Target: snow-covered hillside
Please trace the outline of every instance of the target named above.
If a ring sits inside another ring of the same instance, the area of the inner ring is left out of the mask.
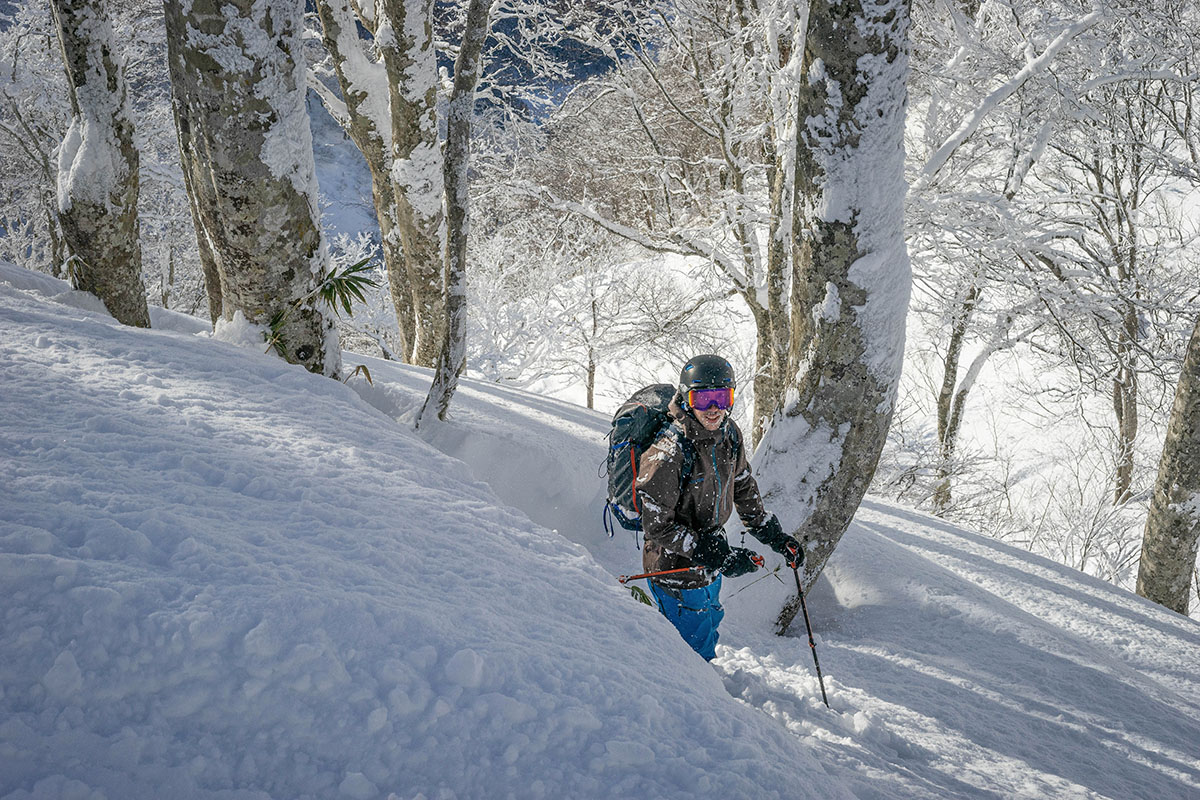
[[[418,438],[403,425],[424,395],[426,377],[418,370],[370,360],[374,386],[356,377],[348,387],[210,337],[196,320],[158,312],[151,332],[120,327],[92,299],[48,278],[0,264],[0,798],[658,798],[1200,797],[1200,625],[1077,573],[899,508],[868,502],[809,600],[832,710],[822,705],[806,638],[771,636],[766,612],[787,589],[771,575],[730,580],[722,645],[713,667],[699,659],[656,612],[634,601],[613,575],[638,569],[637,550],[627,533],[608,539],[599,521],[605,417],[550,399],[468,381],[457,396],[455,420]]]

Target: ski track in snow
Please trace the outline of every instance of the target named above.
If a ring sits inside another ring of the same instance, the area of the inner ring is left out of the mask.
[[[769,629],[789,582],[760,574],[727,582],[725,623],[715,671],[694,655],[658,614],[634,602],[612,577],[641,567],[631,534],[606,537],[600,522],[607,415],[503,387],[464,380],[450,421],[413,435],[404,427],[423,401],[429,378],[420,370],[366,358],[375,385],[354,378],[349,388],[207,336],[207,324],[156,309],[154,331],[121,328],[91,299],[50,278],[0,264],[0,592],[0,798],[468,798],[539,797],[1200,798],[1200,625],[1077,572],[902,508],[868,500],[808,600],[831,710],[823,706],[802,619],[782,638]]]
[[[833,714],[824,709],[801,618],[785,638],[774,637],[764,622],[786,597],[788,584],[755,577],[727,582],[727,615],[717,661],[730,694],[780,720],[861,798],[1051,798],[1200,797],[1200,683],[1192,654],[1200,644],[1200,626],[1081,573],[907,509],[868,499],[809,602]],[[451,430],[440,429],[428,437],[438,448],[467,462],[503,499],[585,546],[613,575],[641,571],[631,534],[620,530],[609,540],[600,526],[603,480],[595,476],[605,454],[608,416],[498,386],[468,382]],[[365,397],[388,395],[380,409],[401,420],[421,401],[427,378],[419,371],[369,358],[376,387],[360,389]],[[858,679],[841,683],[848,671]]]

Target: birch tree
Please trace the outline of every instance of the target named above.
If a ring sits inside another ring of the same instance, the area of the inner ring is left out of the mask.
[[[68,253],[61,233],[56,188],[58,146],[70,121],[68,87],[55,23],[49,8],[19,5],[0,19],[0,257],[22,266],[46,271],[61,278]]]
[[[959,436],[976,380],[990,357],[1023,341],[1039,327],[1028,293],[1012,285],[1012,216],[1008,209],[1045,144],[1049,116],[1019,93],[1006,106],[998,102],[1029,82],[1031,61],[1045,64],[1034,41],[1020,42],[1019,8],[1008,11],[976,2],[915,1],[914,5],[913,48],[920,54],[913,66],[911,114],[920,123],[909,126],[906,139],[914,191],[909,193],[906,214],[914,273],[913,315],[923,329],[913,348],[936,364],[929,385],[935,407],[937,448],[931,469],[933,485],[919,487],[935,514],[947,514],[955,509],[952,479],[961,466]],[[1014,84],[1013,75],[1025,76]]]
[[[310,85],[363,154],[371,173],[374,202],[397,320],[408,361],[433,367],[444,343],[447,298],[443,278],[446,221],[443,206],[443,172],[439,145],[437,44],[453,57],[456,43],[465,39],[471,10],[453,3],[436,6],[431,0],[315,0],[337,92],[316,73]],[[497,70],[529,75],[528,60],[537,59],[540,78],[557,81],[559,86],[572,79],[569,70],[545,57],[544,50],[560,41],[576,8],[546,0],[506,0],[493,4],[488,16],[510,21],[503,34],[488,26],[494,37],[481,52],[480,74],[488,61],[501,63]],[[545,105],[547,89],[522,86],[519,81],[488,83],[492,103],[525,109]]]
[[[935,514],[953,512],[950,471],[957,469],[957,435],[978,367],[996,352],[1019,345],[1062,378],[1059,391],[1074,402],[1072,417],[1093,397],[1106,399],[1112,411],[1109,425],[1087,425],[1112,431],[1110,503],[1125,504],[1135,495],[1135,446],[1143,413],[1167,362],[1159,343],[1178,339],[1168,331],[1190,283],[1172,264],[1188,241],[1159,200],[1168,184],[1160,155],[1171,150],[1169,125],[1153,117],[1172,87],[1190,82],[1179,52],[1190,35],[1167,3],[1089,7],[1052,3],[965,3],[931,0],[917,3],[920,60],[914,76],[914,118],[909,140],[914,159],[908,218],[918,290],[914,306],[928,333],[941,370],[933,378],[940,456],[930,497]]]
[[[324,38],[340,93],[335,93],[315,78],[310,85],[364,156],[372,181],[372,194],[382,239],[381,243],[405,358],[418,365],[433,366],[440,349],[445,315],[442,280],[443,250],[443,188],[436,104],[438,87],[432,0],[316,0]]]
[[[300,58],[303,0],[165,0],[170,69],[180,148],[200,249],[208,252],[219,282],[222,319],[231,321],[238,315],[268,330],[267,336],[283,357],[316,373],[334,376],[340,371],[340,350],[318,291],[328,269],[328,257],[319,222],[312,142],[305,105],[306,69]]]
[[[585,406],[596,409],[597,403],[627,397],[630,385],[660,382],[657,365],[682,363],[696,353],[728,350],[730,341],[738,341],[740,317],[713,304],[727,302],[731,293],[689,279],[625,240],[607,233],[574,215],[555,212],[504,192],[483,197],[472,203],[472,231],[477,231],[471,275],[469,363],[487,379],[525,388],[553,376],[583,385]],[[625,384],[603,386],[603,379],[619,367]],[[477,182],[501,179],[481,169]],[[729,359],[736,364],[753,362],[733,353]],[[502,208],[487,207],[488,200]]]
[[[1197,572],[1197,553],[1200,542],[1200,318],[1197,318],[1184,356],[1144,531],[1136,585],[1137,594],[1186,615],[1189,609],[1189,588]],[[1164,82],[1164,90],[1156,96],[1155,108],[1177,137],[1175,147],[1158,152],[1168,172],[1200,188],[1200,122],[1196,122],[1200,103],[1196,93],[1197,80],[1184,80]],[[1200,58],[1200,36],[1195,35],[1199,15],[1194,4],[1171,6],[1159,29],[1173,32],[1172,38],[1179,38],[1177,70],[1180,76],[1192,76]]]
[[[562,180],[521,187],[556,210],[572,213],[651,252],[684,257],[699,271],[713,271],[743,299],[754,321],[756,342],[753,394],[752,436],[757,441],[763,422],[781,403],[791,330],[788,318],[792,189],[795,179],[795,99],[804,25],[803,4],[785,0],[754,4],[685,0],[668,15],[640,2],[614,3],[621,25],[594,24],[585,43],[597,48],[613,66],[612,73],[579,89],[551,120],[547,159],[558,159]],[[599,122],[606,131],[604,140],[578,145],[578,130],[591,130]]]
[[[792,231],[794,268],[791,297],[792,345],[786,406],[775,416],[754,457],[765,502],[805,546],[804,585],[809,585],[819,575],[850,522],[874,473],[892,414],[901,367],[911,276],[903,229],[904,179],[904,131],[908,66],[909,0],[869,3],[852,0],[818,0],[810,5],[802,80],[797,103],[795,213]],[[796,611],[795,597],[778,619],[778,631],[785,631]]]
[[[142,279],[137,207],[139,187],[139,156],[133,140],[134,132],[123,64],[114,46],[114,39],[106,3],[92,0],[53,0],[52,5],[70,89],[72,120],[58,151],[57,187],[59,219],[65,240],[72,254],[70,274],[73,285],[98,296],[118,322],[139,327],[151,326]]]
[[[1165,309],[1181,306],[1180,300],[1189,290],[1192,276],[1173,275],[1170,267],[1186,238],[1159,201],[1170,178],[1159,169],[1153,154],[1169,148],[1170,132],[1152,109],[1156,92],[1147,82],[1129,80],[1093,91],[1086,120],[1050,143],[1043,176],[1050,187],[1041,197],[1024,203],[1038,218],[1034,228],[1041,234],[1017,251],[1046,313],[1053,320],[1058,350],[1096,395],[1109,396],[1113,415],[1113,504],[1120,505],[1132,498],[1136,443],[1140,428],[1143,382],[1160,368],[1147,349],[1159,326],[1175,324]]]
[[[1200,540],[1200,319],[1198,319],[1190,339],[1175,397],[1144,533],[1136,590],[1139,595],[1186,615],[1189,603],[1189,589],[1197,561],[1197,551]]]
[[[447,138],[444,161],[447,220],[447,242],[445,260],[445,285],[446,315],[442,345],[435,367],[433,383],[417,420],[418,427],[433,414],[444,421],[461,372],[465,368],[467,310],[466,306],[470,147],[476,88],[482,71],[482,49],[489,27],[489,17],[493,0],[470,0],[460,51],[455,63],[454,84],[447,113]]]

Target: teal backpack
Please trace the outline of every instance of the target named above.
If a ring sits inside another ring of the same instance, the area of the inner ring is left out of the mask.
[[[678,389],[671,384],[653,384],[636,391],[614,414],[609,435],[609,448],[606,461],[608,481],[608,493],[604,516],[605,529],[611,538],[615,531],[610,522],[610,515],[624,529],[637,532],[642,530],[641,515],[636,486],[640,457],[671,425],[669,406]],[[686,438],[681,436],[680,441],[683,446],[684,462],[681,474],[681,486],[685,484],[691,472],[694,459],[694,450]]]

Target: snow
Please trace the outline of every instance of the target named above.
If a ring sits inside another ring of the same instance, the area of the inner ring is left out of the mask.
[[[693,654],[662,616],[633,600],[614,578],[641,565],[630,535],[605,536],[600,517],[607,417],[554,399],[463,380],[449,420],[413,434],[409,425],[428,388],[429,372],[365,358],[375,382],[321,379],[261,351],[214,339],[196,320],[162,311],[149,331],[120,327],[90,298],[53,279],[0,264],[0,597],[0,798],[565,798],[638,797],[941,798],[1187,798],[1200,796],[1200,625],[1098,580],[915,512],[868,499],[807,600],[831,710],[822,704],[802,619],[785,638],[771,635],[771,610],[787,593],[786,575],[760,573],[727,581],[722,642],[712,666]]]
[[[343,21],[340,31],[342,35],[339,40],[340,51],[345,60],[341,68],[353,91],[361,93],[363,97],[358,106],[358,112],[371,121],[374,133],[381,139],[385,152],[390,152],[392,145],[392,133],[386,70],[381,60],[372,60],[364,50],[362,42],[357,35],[353,20],[347,17]]]
[[[939,147],[922,169],[918,183],[919,188],[926,186],[945,165],[956,150],[975,133],[989,113],[1019,90],[1024,83],[1039,72],[1048,68],[1060,51],[1069,45],[1080,34],[1102,21],[1106,12],[1101,9],[1088,14],[1064,30],[1035,58],[1028,52],[1026,65],[1003,84],[991,92],[985,99]],[[1043,129],[1039,136],[1044,136],[1047,132]]]
[[[635,601],[581,548],[505,506],[463,463],[442,455],[359,399],[352,390],[252,349],[165,328],[138,334],[91,310],[78,308],[65,285],[52,290],[62,303],[8,281],[28,283],[20,271],[4,266],[0,293],[4,386],[0,452],[6,501],[0,509],[0,578],[6,603],[0,635],[0,797],[54,796],[69,791],[106,797],[593,797],[637,791],[659,797],[709,794],[850,798],[786,730],[726,694],[716,671],[694,656],[665,620]]]
[[[443,192],[442,156],[440,145],[436,143],[422,142],[414,146],[407,158],[397,158],[392,167],[392,178],[419,216],[425,219],[433,219],[442,211],[440,196]]]
[[[103,73],[105,59],[113,59],[110,51],[114,36],[107,17],[91,8],[78,9],[71,23],[77,26],[74,42],[85,49],[84,60],[86,68],[82,83],[75,87],[76,112],[57,151],[56,193],[60,213],[68,213],[78,200],[102,208],[111,206],[111,195],[119,189],[128,176],[130,170],[117,140],[115,124],[127,120],[126,91],[122,63],[112,68],[120,71],[111,76]],[[116,81],[115,91],[109,85],[110,77]]]
[[[269,347],[265,344],[269,338],[269,328],[265,325],[251,323],[240,310],[236,310],[230,319],[219,318],[213,327],[213,338],[231,344],[247,348],[260,347],[265,353]]]

